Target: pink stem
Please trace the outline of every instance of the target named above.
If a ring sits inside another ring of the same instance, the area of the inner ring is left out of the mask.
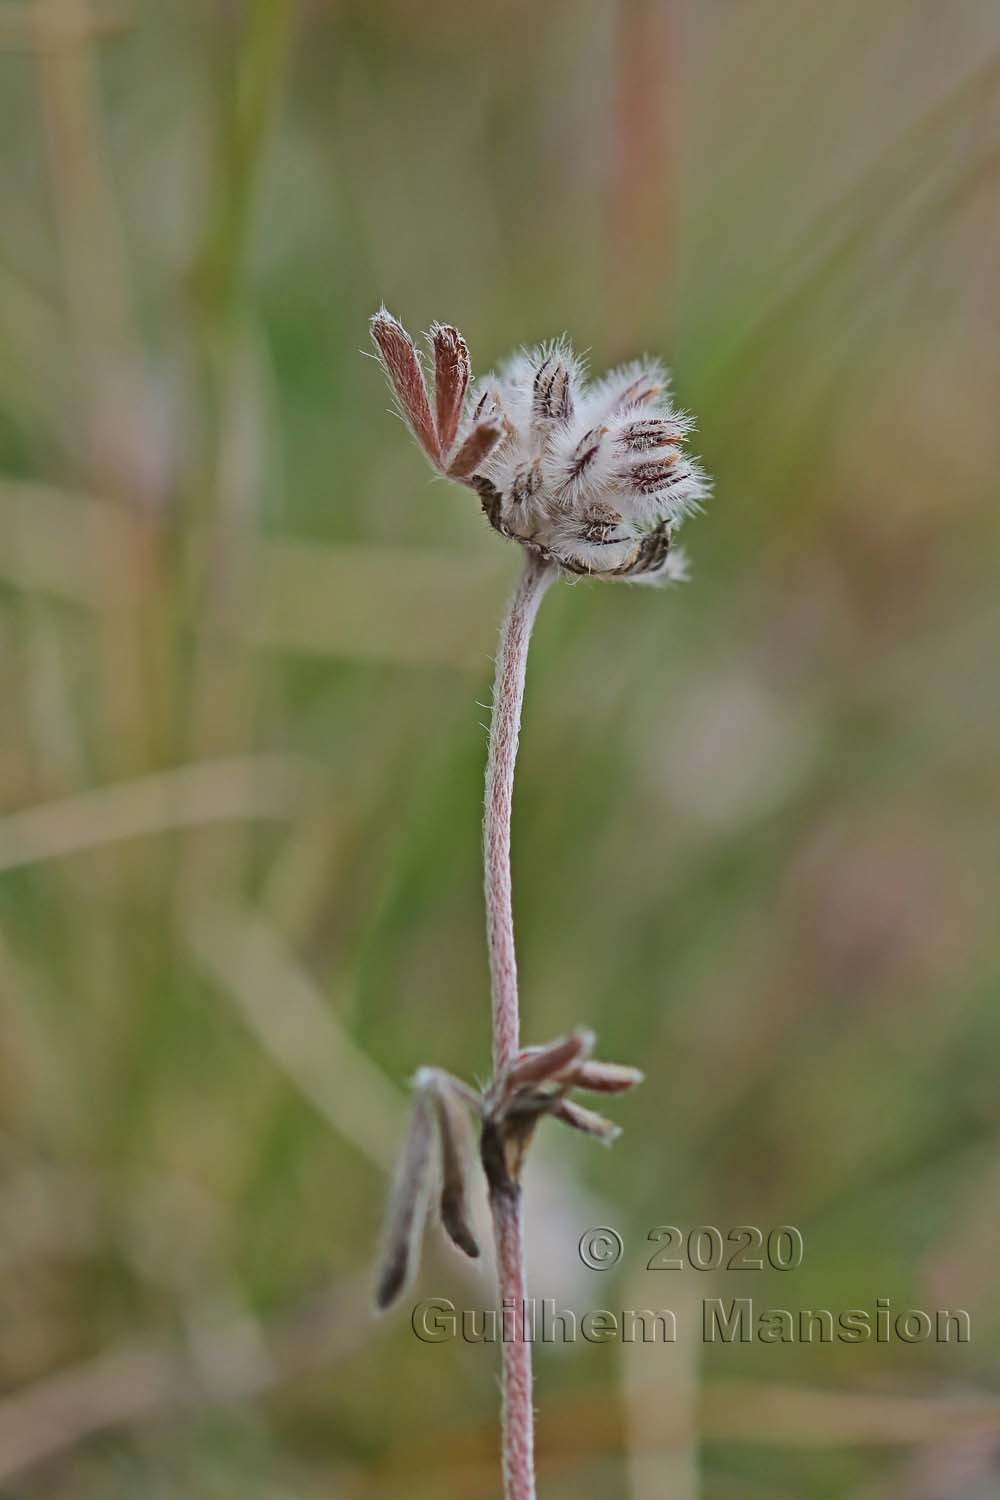
[[[511,1193],[491,1193],[490,1200],[493,1221],[498,1281],[501,1299],[502,1402],[501,1417],[503,1477],[505,1500],[536,1500],[534,1461],[534,1413],[532,1401],[532,1345],[524,1340],[524,1312],[526,1304],[526,1284],[521,1190],[518,1185]]]
[[[496,666],[486,783],[484,830],[485,885],[487,936],[492,983],[493,1063],[495,1074],[511,1062],[519,1049],[519,1008],[511,890],[510,835],[513,786],[529,640],[540,602],[555,573],[550,566],[529,556],[520,580],[513,593],[502,629]]]
[[[496,666],[486,784],[484,830],[485,897],[492,994],[494,1075],[512,1061],[519,1048],[519,1007],[513,923],[510,854],[510,835],[513,786],[529,641],[540,602],[555,573],[551,567],[530,556],[511,600],[501,634]],[[502,1348],[502,1445],[505,1500],[535,1500],[531,1345],[524,1340],[525,1276],[523,1222],[520,1185],[512,1183],[490,1193],[501,1309]]]

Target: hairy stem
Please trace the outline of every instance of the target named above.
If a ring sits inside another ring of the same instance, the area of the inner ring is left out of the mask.
[[[495,1075],[512,1061],[519,1048],[519,1008],[511,889],[510,838],[513,785],[529,642],[537,610],[555,570],[530,556],[513,594],[501,632],[496,665],[486,783],[484,830],[485,893],[488,947],[491,973],[493,1061]],[[526,1294],[521,1187],[513,1183],[490,1192],[502,1323],[502,1443],[505,1500],[535,1500],[531,1347],[524,1339],[523,1314]]]
[[[502,1397],[501,1421],[504,1500],[536,1500],[534,1462],[534,1414],[532,1402],[532,1345],[524,1340],[524,1313],[526,1294],[522,1200],[520,1186],[511,1193],[491,1193],[490,1199],[501,1305]]]
[[[493,1073],[509,1064],[519,1049],[519,1009],[511,889],[510,842],[512,796],[529,639],[537,610],[554,573],[549,565],[530,557],[513,594],[501,632],[496,665],[486,782],[484,829],[485,899],[492,994]]]

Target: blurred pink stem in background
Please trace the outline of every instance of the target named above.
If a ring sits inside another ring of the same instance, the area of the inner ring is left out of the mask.
[[[680,8],[668,0],[618,0],[614,49],[614,119],[613,152],[607,190],[606,224],[608,263],[604,302],[610,313],[609,331],[620,337],[619,331],[659,321],[670,300],[667,290],[673,278],[674,250],[673,221],[677,166],[677,114],[681,83],[678,68]]]
[[[511,888],[510,833],[514,776],[529,642],[538,607],[555,573],[551,566],[530,556],[512,597],[501,632],[496,665],[486,782],[484,829],[485,899],[492,994],[493,1064],[495,1076],[512,1061],[518,1051],[520,1026]],[[519,1184],[511,1191],[490,1193],[502,1323],[508,1336],[501,1339],[503,1388],[502,1413],[503,1472],[506,1500],[531,1500],[535,1498],[531,1346],[524,1340],[523,1311],[526,1293],[522,1204]]]

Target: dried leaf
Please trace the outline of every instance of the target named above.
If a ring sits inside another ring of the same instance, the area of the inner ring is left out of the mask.
[[[468,1120],[462,1103],[447,1074],[433,1073],[428,1080],[435,1107],[440,1138],[442,1177],[440,1208],[442,1224],[453,1242],[470,1257],[478,1258],[480,1250],[470,1225],[466,1169],[469,1152]]]
[[[399,1298],[414,1273],[419,1254],[419,1241],[425,1224],[429,1200],[434,1134],[434,1122],[429,1098],[425,1090],[419,1090],[415,1097],[407,1137],[388,1204],[382,1254],[376,1280],[375,1302],[379,1310],[385,1311]]]

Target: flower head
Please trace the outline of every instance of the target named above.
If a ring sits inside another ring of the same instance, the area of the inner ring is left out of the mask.
[[[684,558],[672,541],[681,521],[708,495],[709,483],[699,464],[683,450],[693,420],[670,404],[667,372],[656,361],[635,361],[590,384],[586,381],[582,364],[564,339],[522,353],[471,387],[468,349],[460,334],[451,326],[435,324],[428,334],[434,365],[434,405],[432,409],[417,348],[403,327],[384,308],[371,320],[372,336],[403,416],[436,470],[478,492],[485,515],[495,530],[568,573],[659,583],[684,577]]]

